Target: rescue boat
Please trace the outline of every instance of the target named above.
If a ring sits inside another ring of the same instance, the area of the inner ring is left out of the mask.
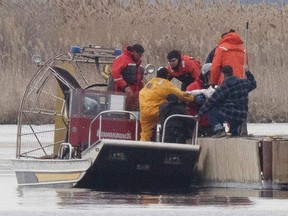
[[[122,52],[118,49],[103,48],[96,46],[79,47],[73,46],[69,51],[55,56],[43,63],[39,54],[35,54],[33,58],[39,67],[27,87],[20,105],[18,120],[16,158],[11,160],[14,167],[17,180],[19,187],[31,186],[52,187],[74,187],[98,190],[142,190],[147,191],[163,189],[188,188],[196,177],[195,165],[198,159],[200,149],[196,142],[197,134],[193,140],[193,144],[182,144],[164,143],[155,132],[155,142],[145,142],[139,141],[140,126],[139,121],[139,108],[134,96],[128,97],[126,94],[107,90],[112,61]],[[153,65],[147,65],[143,70],[144,77],[151,73],[156,69]]]

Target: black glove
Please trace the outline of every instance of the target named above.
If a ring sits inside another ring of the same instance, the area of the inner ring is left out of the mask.
[[[248,74],[248,76],[252,74],[249,70],[247,71],[245,71],[245,75],[247,76]]]

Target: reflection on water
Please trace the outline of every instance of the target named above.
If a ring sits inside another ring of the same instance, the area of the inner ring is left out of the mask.
[[[104,205],[115,205],[119,204],[124,205],[155,205],[178,206],[247,206],[256,204],[249,197],[256,197],[260,198],[263,197],[267,198],[288,199],[288,192],[284,191],[272,191],[250,190],[244,189],[222,188],[197,188],[185,193],[161,194],[141,194],[100,192],[80,189],[60,189],[56,190],[57,195],[59,198],[59,205],[72,205],[72,206],[85,204]]]
[[[19,211],[32,211],[39,212],[44,215],[51,214],[50,210],[55,211],[63,210],[62,215],[71,215],[71,211],[75,213],[84,210],[92,213],[96,211],[100,211],[107,215],[113,214],[117,215],[135,215],[146,216],[148,211],[156,211],[160,214],[169,212],[172,215],[181,213],[184,216],[190,216],[192,212],[196,212],[201,211],[204,216],[211,215],[211,208],[214,215],[219,215],[223,216],[223,213],[227,211],[231,213],[237,208],[237,213],[232,216],[251,215],[269,216],[273,210],[273,215],[287,215],[288,208],[287,205],[288,191],[268,191],[241,189],[225,188],[195,188],[183,193],[163,194],[153,194],[145,193],[139,194],[123,193],[101,192],[83,189],[78,189],[72,188],[68,189],[40,188],[22,188],[15,191],[11,190],[12,195],[3,203],[13,202],[13,208],[4,205],[0,205],[0,216],[3,209],[9,212],[16,210]],[[246,211],[253,212],[253,214],[246,214]],[[15,189],[15,185],[8,186]],[[139,213],[134,214],[135,210]]]
[[[42,188],[25,188],[19,189],[17,186],[16,178],[9,159],[14,157],[15,153],[15,141],[4,142],[0,140],[0,215],[31,215],[31,212],[36,212],[36,215],[59,215],[70,216],[82,214],[85,209],[85,216],[91,215],[95,215],[95,212],[100,212],[101,216],[110,215],[134,215],[144,216],[149,215],[176,215],[187,216],[196,215],[198,216],[219,215],[223,216],[228,215],[238,216],[247,215],[259,215],[263,216],[278,215],[287,215],[288,209],[287,201],[288,195],[288,191],[242,189],[232,188],[193,188],[189,191],[181,192],[150,194],[152,193],[123,193],[101,192],[83,189],[76,189],[72,188],[68,189]]]
[[[240,194],[238,192],[237,196],[231,196],[222,190],[201,189],[197,190],[192,190],[191,192],[183,194],[139,194],[117,193],[108,193],[92,191],[88,191],[75,189],[70,189],[66,190],[57,190],[57,193],[60,199],[59,205],[72,205],[72,206],[84,204],[115,205],[119,204],[124,205],[149,205],[184,206],[206,206],[210,205],[215,206],[244,206],[253,204],[247,196],[239,196]]]

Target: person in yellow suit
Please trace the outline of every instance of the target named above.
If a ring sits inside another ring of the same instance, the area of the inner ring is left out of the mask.
[[[140,91],[139,95],[140,111],[140,122],[141,126],[140,141],[151,141],[152,134],[154,129],[155,129],[159,119],[159,110],[160,106],[166,102],[167,95],[172,94],[177,96],[181,102],[191,102],[195,99],[191,95],[179,89],[173,84],[168,80],[168,72],[167,68],[162,67],[157,70],[157,77],[152,78]]]

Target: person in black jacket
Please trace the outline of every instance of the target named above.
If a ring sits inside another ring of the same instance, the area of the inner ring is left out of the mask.
[[[164,142],[169,143],[183,143],[185,144],[187,139],[191,138],[193,129],[195,125],[195,121],[191,119],[182,117],[173,117],[167,121],[165,128],[165,135]],[[185,115],[189,115],[185,108],[184,104],[181,103],[176,95],[170,93],[167,97],[167,102],[160,106],[160,122],[161,126],[160,133],[162,139],[163,129],[164,123],[167,118],[172,115],[177,114]]]

